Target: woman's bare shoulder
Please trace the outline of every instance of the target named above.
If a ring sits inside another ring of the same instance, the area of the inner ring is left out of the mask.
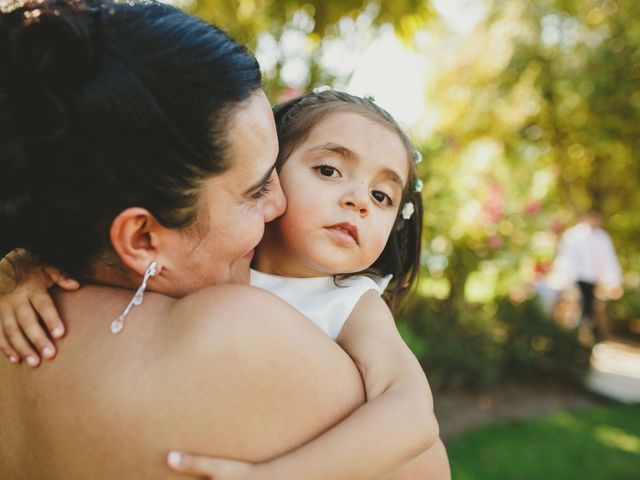
[[[273,366],[285,367],[295,363],[296,357],[322,357],[329,363],[341,364],[349,358],[337,345],[310,321],[294,308],[269,292],[253,287],[241,285],[222,285],[204,289],[175,302],[168,313],[166,320],[167,328],[166,333],[177,347],[175,351],[178,356],[184,355],[185,361],[194,362],[202,361],[209,365],[211,357],[232,351],[237,361],[241,359],[246,362],[259,361],[260,365],[264,365],[265,358],[269,358]],[[274,381],[278,372],[273,372]]]
[[[190,342],[203,338],[208,344],[220,334],[230,341],[232,335],[238,335],[250,341],[253,336],[246,337],[247,333],[253,332],[270,337],[287,337],[291,335],[299,335],[306,331],[308,335],[314,335],[316,328],[294,308],[276,296],[264,290],[246,285],[219,285],[202,289],[174,303],[167,315],[167,321],[172,331],[172,336],[181,337]],[[326,343],[320,334],[317,339],[320,343]]]
[[[0,396],[0,404],[5,410],[5,419],[32,415],[37,404],[39,418],[50,419],[47,431],[67,440],[49,454],[51,458],[64,459],[63,451],[74,451],[82,458],[96,460],[85,462],[87,468],[105,458],[117,458],[98,476],[91,467],[85,478],[164,478],[166,452],[175,449],[218,456],[259,461],[278,455],[305,443],[346,416],[364,401],[362,381],[356,368],[344,351],[290,306],[266,292],[247,286],[226,285],[199,291],[179,301],[149,294],[141,308],[133,311],[123,332],[115,337],[108,329],[109,321],[119,313],[119,304],[127,301],[129,292],[115,292],[93,288],[64,299],[65,312],[74,318],[58,358],[36,371],[14,368],[14,376],[2,385],[16,397],[14,411],[8,411]],[[101,432],[100,448],[95,448],[95,431]],[[75,428],[80,411],[84,429]],[[107,305],[107,311],[97,314],[97,305]],[[82,319],[91,310],[97,318]],[[36,402],[36,398],[49,398],[48,402]]]
[[[342,349],[292,307],[267,292],[248,286],[226,285],[202,290],[176,302],[168,315],[167,344],[171,344],[171,353],[155,369],[164,388],[174,392],[189,392],[190,399],[188,411],[182,412],[180,421],[190,425],[195,449],[202,451],[203,445],[212,445],[212,434],[217,435],[212,452],[258,460],[282,453],[312,438],[359,406],[364,400],[362,383],[357,369]],[[169,410],[176,408],[173,402],[163,407]],[[238,451],[237,441],[242,441],[242,452]]]

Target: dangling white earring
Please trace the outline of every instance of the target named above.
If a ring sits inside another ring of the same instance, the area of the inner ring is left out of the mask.
[[[115,334],[119,333],[124,327],[124,322],[133,306],[142,304],[143,299],[148,280],[157,273],[157,261],[152,261],[146,269],[143,280],[132,299],[126,307],[121,315],[111,323],[111,332]]]

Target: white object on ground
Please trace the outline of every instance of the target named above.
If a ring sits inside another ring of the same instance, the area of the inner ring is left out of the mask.
[[[586,380],[586,385],[588,389],[604,396],[628,403],[640,403],[640,348],[613,341],[605,341],[594,345],[591,358],[591,368]]]

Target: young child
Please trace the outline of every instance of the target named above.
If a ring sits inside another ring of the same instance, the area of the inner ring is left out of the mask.
[[[439,436],[429,386],[420,366],[398,333],[390,309],[381,298],[383,291],[389,305],[394,309],[411,286],[418,272],[422,216],[420,183],[415,168],[416,155],[409,140],[389,114],[369,100],[334,91],[305,94],[274,109],[280,143],[278,174],[288,205],[285,214],[269,223],[254,259],[250,284],[269,290],[297,308],[343,348],[359,368],[365,387],[367,402],[338,424],[312,441],[294,451],[267,462],[255,465],[235,460],[217,459],[208,466],[216,470],[215,479],[250,479],[257,478],[292,479],[380,479],[431,446]],[[33,345],[40,345],[45,334],[38,326],[22,327]],[[170,455],[170,463],[180,457]],[[268,185],[261,194],[268,194]]]

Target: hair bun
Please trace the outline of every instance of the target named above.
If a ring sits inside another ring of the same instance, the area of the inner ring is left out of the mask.
[[[91,74],[94,55],[93,38],[94,34],[95,14],[81,2],[67,2],[59,0],[17,0],[0,3],[0,232],[0,257],[9,250],[22,245],[22,241],[29,226],[29,212],[33,179],[33,160],[27,146],[30,141],[50,137],[55,134],[63,132],[66,124],[66,114],[59,94],[83,84]]]
[[[94,12],[87,9],[86,14],[79,16],[72,3],[54,2],[32,3],[28,7],[19,11],[23,18],[20,25],[9,34],[10,55],[14,64],[26,78],[56,89],[79,86],[89,77],[94,55],[93,34]]]

